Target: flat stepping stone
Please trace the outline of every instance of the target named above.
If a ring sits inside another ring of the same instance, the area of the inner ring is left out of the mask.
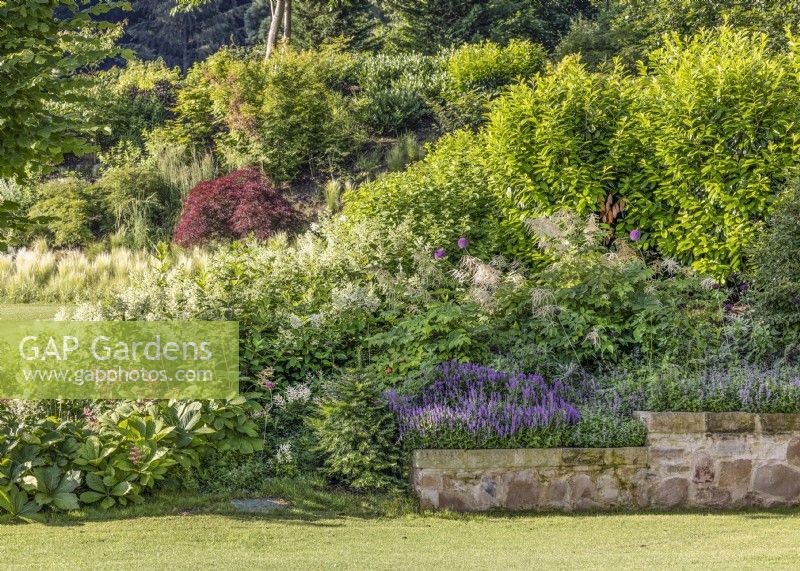
[[[231,504],[238,509],[246,512],[257,513],[267,512],[286,509],[289,507],[289,503],[285,500],[261,498],[256,498],[254,499],[237,499],[231,500]]]

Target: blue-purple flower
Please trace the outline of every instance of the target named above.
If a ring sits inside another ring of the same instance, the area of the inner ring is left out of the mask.
[[[433,255],[434,259],[441,259],[445,257],[446,256],[446,252],[444,248],[441,247],[436,249]]]
[[[401,438],[427,438],[448,433],[467,433],[478,439],[513,438],[523,431],[550,428],[577,423],[581,417],[578,409],[564,398],[565,388],[559,381],[548,383],[539,375],[501,372],[488,367],[451,361],[438,366],[433,382],[409,395],[401,395],[392,389],[387,394],[389,407],[397,417]]]
[[[749,284],[745,282],[739,286],[739,290],[740,292],[744,292],[749,290]]]
[[[458,239],[457,244],[459,249],[465,249],[468,247],[469,243],[468,239],[464,236],[462,236]]]
[[[641,237],[641,231],[637,229],[635,229],[630,231],[629,236],[630,240],[633,241],[638,241]]]

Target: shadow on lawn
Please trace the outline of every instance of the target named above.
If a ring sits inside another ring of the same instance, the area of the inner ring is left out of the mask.
[[[518,512],[494,511],[480,513],[432,512],[420,512],[418,504],[407,495],[400,494],[390,495],[358,494],[344,490],[326,487],[318,480],[290,479],[271,479],[265,481],[258,491],[244,494],[219,493],[213,494],[166,492],[148,498],[144,504],[105,511],[95,509],[69,514],[49,514],[44,516],[41,523],[51,526],[81,526],[87,523],[169,517],[221,516],[239,521],[260,521],[294,525],[333,528],[342,527],[347,519],[373,520],[409,516],[425,519],[453,519],[461,521],[484,520],[510,521],[527,518],[568,518],[572,519],[613,517],[630,518],[679,516],[683,515],[744,517],[750,519],[774,519],[800,518],[800,508],[777,508],[768,510],[757,508],[724,511],[699,509],[628,511],[544,512],[522,511]],[[255,513],[242,511],[231,504],[231,499],[259,498],[288,502],[288,508]]]
[[[502,520],[510,520],[535,517],[580,519],[588,518],[619,517],[630,518],[683,516],[687,515],[717,517],[744,517],[748,519],[773,519],[777,520],[793,518],[800,518],[800,507],[783,507],[773,508],[753,507],[754,508],[718,509],[686,508],[678,509],[644,509],[639,511],[623,510],[591,510],[572,512],[548,511],[541,512],[533,511],[517,511],[513,512],[499,511],[491,511],[469,514],[451,514],[456,516],[486,518]]]
[[[330,527],[339,527],[345,524],[336,521],[344,518],[375,519],[405,515],[417,512],[414,502],[403,496],[360,495],[345,491],[327,488],[301,481],[283,480],[271,480],[258,491],[245,494],[208,494],[164,493],[146,498],[145,504],[107,510],[93,509],[67,514],[46,514],[40,518],[40,523],[50,526],[81,526],[87,523],[129,520],[144,518],[219,516],[245,521],[261,520],[309,526]],[[248,512],[237,508],[231,504],[231,499],[269,499],[288,503],[288,508],[257,512]]]
[[[228,500],[211,499],[192,496],[163,498],[162,502],[168,501],[172,504],[169,508],[163,504],[104,511],[94,511],[70,515],[53,515],[40,522],[45,525],[59,527],[83,526],[88,523],[170,517],[175,518],[206,516],[219,516],[242,522],[273,522],[281,524],[334,529],[344,527],[347,519],[370,520],[389,519],[414,515],[421,519],[443,519],[463,521],[510,521],[537,518],[593,519],[598,518],[640,518],[684,516],[688,515],[716,517],[742,517],[755,520],[780,520],[800,518],[800,508],[793,508],[722,510],[705,510],[691,509],[664,511],[650,510],[637,512],[627,511],[594,511],[567,513],[561,512],[535,512],[531,511],[507,512],[460,513],[444,511],[435,512],[412,509],[405,511],[362,509],[332,510],[323,507],[295,506],[285,509],[256,513],[244,512],[233,507]]]

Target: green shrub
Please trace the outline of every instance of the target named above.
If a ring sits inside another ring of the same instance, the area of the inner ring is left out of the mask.
[[[513,241],[507,244],[507,250],[516,257],[526,259],[536,256],[536,244],[528,239],[525,220],[567,208],[583,216],[596,212],[610,195],[616,201],[647,184],[640,167],[641,142],[637,140],[635,128],[624,128],[629,122],[630,109],[639,92],[638,87],[616,67],[603,74],[588,72],[577,59],[567,58],[551,72],[537,79],[533,87],[521,84],[514,86],[495,103],[487,127],[486,146],[491,170],[493,190],[503,204],[507,223],[516,232]]]
[[[478,361],[487,357],[487,353],[485,325],[481,323],[479,310],[476,304],[468,302],[434,302],[424,311],[407,315],[398,316],[391,329],[374,335],[368,339],[369,347],[379,350],[375,353],[375,371],[389,375],[405,376],[430,367],[447,360]]]
[[[416,54],[387,55],[379,54],[365,57],[360,64],[357,78],[360,91],[355,103],[364,122],[377,134],[397,134],[405,130],[412,129],[425,119],[433,115],[431,103],[440,97],[444,75],[441,58]]]
[[[763,32],[769,39],[770,48],[776,51],[784,50],[787,28],[795,31],[800,20],[800,10],[797,5],[777,0],[761,0],[756,2],[733,0],[722,0],[710,2],[691,0],[649,0],[645,3],[626,0],[612,0],[597,4],[591,19],[580,17],[573,22],[568,32],[557,48],[556,53],[561,55],[580,53],[583,59],[593,65],[617,56],[632,66],[638,61],[646,58],[649,52],[663,44],[665,34],[675,33],[681,37],[691,36],[704,29],[712,29],[722,25],[727,25],[740,30]]]
[[[495,104],[487,129],[487,145],[493,191],[504,203],[507,220],[519,237],[512,250],[518,257],[533,249],[524,240],[524,220],[567,207],[581,215],[608,214],[606,204],[620,204],[623,213],[606,219],[619,236],[635,228],[642,232],[641,244],[693,266],[700,271],[723,277],[744,267],[742,255],[755,236],[755,225],[768,214],[775,194],[785,180],[787,169],[796,163],[800,141],[797,129],[800,98],[794,56],[774,54],[767,47],[767,37],[726,28],[702,32],[687,42],[671,38],[661,50],[651,53],[649,73],[631,77],[618,64],[596,73],[588,72],[576,58],[565,58],[552,73],[539,78],[532,87],[516,86]]]
[[[521,80],[531,79],[536,74],[544,70],[547,60],[546,51],[539,45],[526,40],[512,40],[508,45],[502,46],[489,42],[465,45],[456,50],[447,61],[448,83],[455,91],[462,92],[473,90],[496,92],[499,88]]]
[[[547,55],[543,48],[526,40],[512,40],[507,46],[502,47],[490,42],[463,46],[451,54],[447,63],[447,77],[443,94],[445,103],[440,112],[440,121],[448,130],[464,126],[476,127],[483,123],[491,101],[495,99],[506,86],[529,79],[544,70],[547,60]]]
[[[650,202],[632,194],[629,200],[633,211],[630,224],[653,233],[655,244],[662,253],[690,261],[700,271],[719,276],[744,268],[742,255],[755,236],[755,225],[768,214],[775,195],[785,181],[787,168],[796,163],[800,146],[800,134],[797,129],[800,93],[794,58],[771,54],[766,35],[750,35],[723,27],[719,32],[702,32],[687,43],[672,41],[650,56],[655,81],[650,82],[647,111],[651,121],[642,128],[650,148],[644,168],[649,181],[657,181]]]
[[[343,212],[348,219],[355,222],[371,218],[394,224],[407,220],[414,233],[429,243],[456,251],[455,245],[460,236],[467,236],[473,245],[469,252],[479,255],[490,255],[505,248],[497,221],[501,214],[494,196],[489,192],[480,137],[467,132],[459,132],[440,139],[435,148],[425,159],[414,164],[405,172],[385,175],[346,194]]]
[[[33,235],[44,235],[54,247],[69,247],[86,245],[99,235],[107,222],[107,216],[90,183],[76,178],[61,178],[44,182],[34,191],[37,197],[35,202],[28,212],[31,217],[48,217],[53,219],[44,224],[43,228],[34,231]]]
[[[160,60],[149,62],[130,60],[124,68],[116,67],[98,74],[96,78],[95,96],[97,100],[97,106],[95,110],[103,123],[109,126],[108,132],[100,135],[98,141],[104,156],[112,149],[127,145],[137,149],[143,149],[145,133],[162,125],[171,117],[171,108],[175,103],[176,93],[180,84],[180,71],[176,68],[170,69]]]
[[[752,298],[755,303],[756,314],[770,326],[784,345],[788,345],[800,343],[800,255],[800,183],[793,180],[779,196],[775,203],[774,210],[761,231],[750,253],[752,268]]]
[[[177,94],[176,120],[167,130],[174,133],[174,143],[202,145],[213,141],[228,168],[258,165],[276,182],[291,181],[302,171],[327,172],[336,170],[361,146],[364,136],[348,101],[337,89],[349,73],[349,57],[342,58],[335,52],[304,52],[282,51],[266,62],[257,55],[244,56],[229,50],[222,50],[188,72],[184,88]]]
[[[672,359],[687,360],[717,349],[719,328],[725,294],[713,286],[713,280],[704,279],[670,259],[660,260],[648,265],[635,248],[636,242],[619,240],[611,251],[603,245],[605,234],[593,219],[584,224],[573,214],[562,212],[554,216],[532,221],[531,230],[544,252],[552,261],[527,279],[504,279],[497,269],[493,328],[499,333],[493,343],[514,352],[520,348],[535,347],[539,355],[541,371],[551,373],[543,367],[576,362],[589,371],[633,356],[653,362]],[[493,270],[476,267],[471,274],[484,277]]]
[[[309,422],[318,441],[318,449],[324,456],[322,471],[331,481],[344,484],[356,490],[380,490],[397,486],[400,458],[397,448],[398,437],[393,416],[389,411],[382,397],[382,387],[360,375],[345,375],[331,383],[328,395],[320,401],[318,413]]]

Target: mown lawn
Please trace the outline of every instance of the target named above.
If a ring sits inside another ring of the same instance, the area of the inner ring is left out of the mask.
[[[408,569],[663,568],[797,568],[800,564],[800,510],[704,514],[696,513],[665,514],[519,515],[466,516],[450,514],[417,514],[400,504],[392,510],[346,500],[333,502],[329,494],[295,500],[293,509],[262,515],[238,513],[223,499],[174,498],[122,512],[77,514],[53,518],[43,524],[0,525],[0,568],[28,569],[101,567],[105,569],[158,568],[183,569],[231,568],[322,569]]]
[[[0,304],[0,320],[48,320],[53,318],[62,305],[55,304]]]

